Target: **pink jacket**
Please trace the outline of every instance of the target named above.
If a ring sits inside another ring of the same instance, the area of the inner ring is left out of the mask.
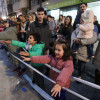
[[[82,39],[87,38],[85,39],[90,38],[94,37],[93,36],[93,31],[94,27],[93,23],[90,23],[86,24],[80,24],[79,27],[79,32],[77,36],[77,38],[81,38]]]
[[[48,63],[53,67],[58,68],[56,69],[61,70],[60,74],[56,72],[51,69],[50,72],[50,78],[54,80],[55,82],[56,80],[56,83],[63,87],[63,86],[67,88],[69,88],[70,82],[70,77],[72,74],[74,68],[73,67],[73,62],[72,57],[70,60],[64,61],[62,59],[58,59],[54,57],[46,55],[44,56],[32,56],[31,58],[31,62],[36,63],[40,63],[47,64]]]

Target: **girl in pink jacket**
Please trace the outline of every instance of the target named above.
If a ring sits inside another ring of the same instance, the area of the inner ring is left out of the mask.
[[[80,21],[81,19],[80,23],[82,24],[78,24],[77,27],[78,33],[75,35],[77,35],[77,39],[81,41],[83,39],[88,39],[93,37],[93,31],[94,27],[93,23],[94,19],[94,14],[92,10],[86,10],[86,12],[85,10],[83,14],[82,12],[81,18]],[[87,48],[89,57],[93,56],[93,50],[91,46],[92,45],[87,45]],[[76,54],[77,52],[77,51],[79,44],[75,43],[74,44],[73,49]]]
[[[22,57],[23,59],[23,61],[31,61],[33,63],[40,63],[45,64],[49,63],[52,66],[58,69],[59,70],[61,70],[60,74],[56,72],[51,69],[50,70],[50,78],[54,80],[55,82],[56,80],[56,85],[53,84],[54,87],[52,88],[51,93],[52,91],[52,96],[54,96],[55,100],[58,100],[60,97],[60,100],[66,100],[65,97],[65,93],[66,91],[60,88],[64,87],[69,88],[70,84],[70,78],[72,74],[74,68],[73,67],[73,63],[72,54],[70,48],[70,47],[65,40],[58,40],[56,45],[54,54],[52,55],[37,56],[33,56],[30,58]]]

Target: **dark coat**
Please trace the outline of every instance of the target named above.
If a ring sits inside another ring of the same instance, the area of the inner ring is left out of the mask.
[[[95,56],[93,60],[93,64],[100,72],[100,41],[99,41],[95,54]]]
[[[63,27],[61,33],[61,34],[65,36],[65,37],[69,44],[70,42],[71,44],[71,35],[73,31],[73,27],[71,26],[67,26],[69,27]]]
[[[50,40],[50,32],[49,27],[47,23],[47,21],[43,20],[43,23],[39,23],[37,19],[35,22],[34,20],[34,22],[30,24],[30,32],[34,32],[32,31],[39,33],[41,38],[41,41],[45,43],[45,49],[43,50],[47,50],[49,48]]]
[[[94,25],[96,25],[98,29],[98,33],[100,33],[100,25],[97,20],[96,22],[95,20]]]
[[[81,23],[80,22],[81,14],[84,12],[79,11],[76,16],[73,26],[74,30],[76,29],[76,25]]]

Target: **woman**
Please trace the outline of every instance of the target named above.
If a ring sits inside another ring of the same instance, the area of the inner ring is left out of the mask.
[[[26,16],[22,16],[22,20],[20,24],[18,37],[19,41],[24,42],[26,41],[26,34],[28,29],[29,23],[27,20]]]
[[[64,35],[69,44],[71,43],[71,35],[73,31],[73,28],[71,24],[72,22],[72,17],[71,16],[67,16],[65,19],[64,25],[61,31],[61,34]]]
[[[63,15],[59,15],[59,20],[57,22],[57,31],[59,34],[61,30],[64,23],[64,20]]]

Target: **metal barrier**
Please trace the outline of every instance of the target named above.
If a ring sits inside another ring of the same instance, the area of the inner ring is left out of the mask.
[[[51,82],[55,84],[56,84],[56,82],[46,76],[33,67],[22,60],[17,57],[11,53],[10,52],[11,55],[24,64],[28,67],[33,70],[39,74],[43,77],[50,81]],[[61,87],[64,89],[74,95],[84,100],[91,100],[87,98],[69,89],[64,87]]]
[[[71,76],[71,79],[73,79],[79,82],[87,85],[100,90],[100,86],[95,84],[82,79],[80,79],[76,77]],[[59,73],[61,72],[61,71],[55,68],[50,66],[51,65],[45,64],[47,67]]]

